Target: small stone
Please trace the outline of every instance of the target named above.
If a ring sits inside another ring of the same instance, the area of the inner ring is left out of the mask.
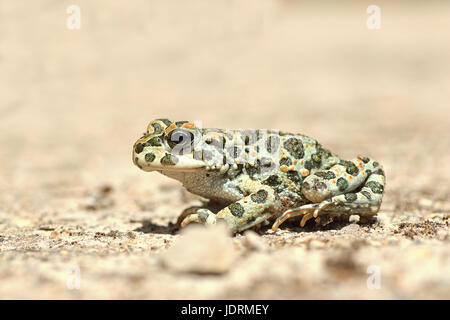
[[[324,241],[316,240],[312,240],[308,243],[309,249],[320,249],[325,247],[325,243]]]
[[[202,274],[222,274],[227,272],[230,268],[236,256],[232,239],[226,226],[222,224],[218,224],[208,227],[196,225],[189,226],[182,231],[182,235],[175,244],[164,253],[160,257],[162,264],[169,269],[176,272]]]
[[[360,221],[360,216],[358,215],[351,215],[349,218],[349,222],[352,223],[356,223]]]
[[[257,251],[266,251],[268,248],[261,236],[260,236],[255,232],[251,230],[247,230],[244,234],[243,244],[247,249]]]
[[[349,225],[348,225],[342,228],[341,231],[343,233],[354,233],[358,232],[361,228],[358,224],[354,223]]]
[[[28,219],[18,218],[16,218],[12,220],[12,223],[17,226],[21,228],[31,226],[33,226],[33,223]]]
[[[429,199],[423,198],[421,198],[418,203],[420,207],[424,209],[428,209],[432,207],[433,205],[433,201]]]
[[[56,229],[56,226],[54,225],[47,224],[45,225],[40,225],[38,229],[39,230],[48,231],[52,231]]]
[[[109,194],[113,191],[113,187],[110,185],[102,185],[104,186],[100,186],[98,192],[105,195]]]

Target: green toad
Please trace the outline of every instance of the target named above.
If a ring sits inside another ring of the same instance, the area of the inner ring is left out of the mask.
[[[205,129],[196,124],[186,121],[173,122],[167,119],[159,119],[151,122],[143,136],[133,146],[133,161],[143,171],[156,171],[181,182],[188,191],[209,199],[209,203],[203,207],[192,207],[185,210],[178,220],[182,227],[192,222],[213,224],[220,220],[224,220],[233,232],[239,232],[252,227],[267,224],[274,219],[272,230],[276,230],[284,221],[300,215],[302,228],[308,220],[314,218],[317,223],[324,225],[332,221],[334,217],[348,217],[352,215],[368,218],[375,216],[380,207],[385,185],[385,174],[379,163],[369,158],[360,156],[349,161],[343,160],[320,145],[315,139],[299,134],[294,134],[270,130],[239,130]]]

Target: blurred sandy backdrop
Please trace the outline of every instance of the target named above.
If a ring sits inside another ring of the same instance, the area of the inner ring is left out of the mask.
[[[350,158],[362,153],[377,159],[385,166],[388,186],[382,210],[387,217],[419,214],[441,214],[443,232],[448,229],[450,161],[449,105],[450,97],[450,3],[441,1],[339,1],[312,2],[288,1],[86,1],[20,1],[2,1],[0,8],[0,240],[4,279],[0,297],[35,297],[24,279],[19,286],[14,278],[21,276],[21,260],[28,250],[36,251],[36,261],[52,253],[58,258],[59,250],[79,252],[70,257],[75,260],[87,251],[67,240],[49,238],[49,232],[40,228],[43,223],[74,227],[79,224],[104,230],[136,230],[136,224],[129,224],[130,217],[162,219],[160,225],[167,225],[193,199],[183,193],[177,184],[163,177],[139,171],[131,162],[131,147],[151,119],[165,117],[175,120],[202,120],[205,127],[240,128],[273,128],[310,135],[341,156]],[[84,201],[102,184],[114,189],[114,206],[92,211],[82,210]],[[77,4],[81,10],[81,30],[69,30],[66,26],[67,6]],[[381,30],[368,30],[366,9],[371,3],[381,7]],[[87,289],[84,293],[58,292],[61,297],[104,297],[125,297]],[[439,241],[444,257],[448,260],[448,235]],[[441,257],[442,266],[435,266],[435,282],[447,268]],[[41,282],[42,274],[37,278],[29,275],[37,289],[51,284]],[[157,297],[149,286],[136,297]],[[401,297],[417,297],[407,287]],[[350,288],[342,297],[360,296]],[[153,232],[137,233],[137,237],[151,237]],[[95,251],[97,243],[91,238],[88,247]],[[198,297],[231,297],[199,293]],[[380,293],[380,297],[395,297],[394,292]],[[304,297],[295,290],[288,297]],[[52,297],[57,291],[49,290],[45,297]],[[240,297],[256,297],[243,291]],[[169,243],[175,237],[164,235]],[[93,288],[102,287],[99,279]],[[37,242],[30,246],[28,237]],[[144,246],[140,254],[148,254]],[[263,293],[259,297],[273,297]],[[181,194],[184,200],[175,200]]]

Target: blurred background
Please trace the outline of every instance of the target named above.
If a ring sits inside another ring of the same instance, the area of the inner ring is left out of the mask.
[[[167,205],[168,190],[179,185],[155,174],[145,174],[131,163],[131,147],[152,119],[201,120],[204,127],[277,129],[305,134],[316,138],[326,147],[344,158],[352,158],[359,154],[375,158],[386,168],[387,188],[382,210],[387,216],[420,210],[424,205],[428,212],[449,213],[450,146],[449,117],[450,85],[450,3],[442,1],[355,1],[229,0],[156,1],[20,0],[1,2],[0,10],[0,231],[17,240],[19,230],[12,227],[20,216],[19,226],[37,226],[44,221],[70,221],[77,214],[86,219],[96,213],[80,214],[80,204],[94,189],[104,185],[115,190],[115,210],[140,216],[161,215],[173,220],[190,199],[185,193],[175,209]],[[380,7],[380,29],[368,29],[369,5]],[[73,4],[80,9],[80,29],[70,29],[67,24],[74,13],[65,11]],[[151,202],[148,208],[142,206],[143,198]],[[160,195],[154,186],[163,186]]]

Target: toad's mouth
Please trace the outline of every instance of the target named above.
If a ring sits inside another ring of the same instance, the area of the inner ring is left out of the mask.
[[[190,167],[186,168],[180,167],[171,166],[163,167],[147,166],[149,167],[143,166],[141,168],[141,169],[147,172],[157,172],[161,173],[172,172],[193,172],[200,171],[204,170],[205,165],[200,165],[202,166],[194,167]]]
[[[206,163],[203,161],[194,159],[187,157],[181,157],[175,156],[165,152],[166,153],[159,154],[155,152],[149,152],[145,155],[133,153],[133,163],[137,166],[142,170],[147,172],[151,172],[155,171],[160,172],[191,172],[195,171],[202,170],[206,167]],[[153,157],[148,157],[149,154]]]
[[[160,173],[171,172],[191,172],[202,171],[204,170],[204,166],[200,167],[194,168],[177,168],[173,167],[169,168],[161,168],[150,170],[152,171],[156,171]]]

